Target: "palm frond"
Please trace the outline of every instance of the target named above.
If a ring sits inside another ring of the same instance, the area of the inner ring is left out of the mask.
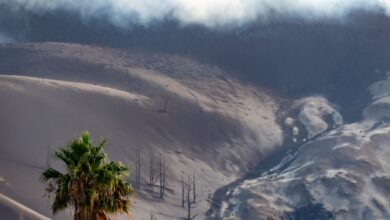
[[[65,163],[67,172],[64,174],[52,168],[49,168],[43,172],[41,178],[49,184],[50,188],[49,193],[55,192],[55,198],[52,207],[53,214],[70,206],[74,206],[78,210],[82,210],[82,215],[85,216],[95,217],[99,216],[103,219],[109,219],[107,213],[123,212],[128,213],[131,203],[130,199],[135,193],[131,185],[124,180],[129,174],[130,169],[120,162],[109,161],[108,157],[103,148],[107,140],[103,139],[95,145],[91,141],[88,132],[83,132],[80,138],[72,140],[67,147],[58,150],[55,154],[57,158]]]
[[[52,168],[48,168],[48,169],[44,171],[41,175],[41,179],[44,181],[48,181],[48,180],[56,178],[60,178],[63,174],[60,172]]]

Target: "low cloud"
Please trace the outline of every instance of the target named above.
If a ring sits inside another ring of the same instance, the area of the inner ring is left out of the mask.
[[[380,11],[384,13],[390,14],[390,0],[11,0],[0,0],[0,4],[5,5],[15,11],[22,10],[26,10],[38,13],[42,13],[57,10],[67,10],[78,13],[82,17],[86,19],[98,17],[103,17],[107,19],[115,25],[125,27],[135,23],[143,25],[147,25],[153,22],[160,21],[167,19],[173,19],[179,21],[182,25],[191,24],[200,24],[209,27],[214,27],[231,25],[235,26],[244,24],[258,20],[262,20],[266,21],[272,17],[297,17],[305,19],[342,19],[353,11],[356,10]]]

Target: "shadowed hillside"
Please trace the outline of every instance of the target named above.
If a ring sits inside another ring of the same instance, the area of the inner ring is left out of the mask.
[[[238,78],[255,85],[273,89],[279,93],[294,98],[315,94],[322,94],[338,105],[343,106],[343,113],[348,121],[356,120],[360,118],[362,110],[369,101],[369,97],[365,92],[366,87],[383,77],[389,67],[388,61],[389,55],[389,18],[379,13],[357,12],[353,13],[344,20],[328,20],[308,21],[297,18],[293,19],[275,18],[268,22],[260,21],[237,28],[208,29],[201,26],[193,25],[183,26],[174,21],[158,22],[145,27],[135,24],[123,29],[112,25],[103,19],[99,20],[90,19],[86,21],[78,15],[65,11],[59,10],[54,13],[35,14],[28,11],[16,14],[8,11],[2,15],[0,21],[4,29],[17,40],[24,41],[45,41],[68,42],[103,45],[112,47],[146,51],[152,53],[177,54],[191,57],[203,63],[216,65],[225,70],[229,71]],[[360,97],[359,101],[350,98],[351,93]]]

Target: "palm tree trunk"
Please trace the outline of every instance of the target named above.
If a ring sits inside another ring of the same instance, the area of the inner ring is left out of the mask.
[[[89,208],[82,208],[78,207],[80,208],[76,208],[74,215],[74,220],[92,220],[92,216],[89,210],[87,209]]]

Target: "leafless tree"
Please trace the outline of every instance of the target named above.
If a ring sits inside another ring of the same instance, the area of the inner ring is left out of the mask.
[[[168,103],[168,98],[166,97],[164,97],[163,102],[163,106],[159,111],[159,112],[164,113],[168,112],[167,111]]]
[[[193,194],[194,186],[195,181],[192,180],[189,176],[186,185],[186,196],[185,200],[187,211],[187,215],[186,220],[191,220],[195,218],[198,214],[192,216],[191,211],[194,207],[194,205],[196,202],[197,201],[193,198],[196,198],[196,194]],[[191,199],[191,195],[192,193],[192,197]]]
[[[181,180],[182,192],[182,196],[181,200],[183,209],[185,206],[185,198],[186,198],[185,196],[186,184],[184,180],[184,176],[182,174]]]
[[[156,166],[156,162],[155,155],[152,149],[153,148],[150,148],[149,155],[149,184],[152,188],[152,192],[153,190],[153,186],[155,185],[156,181],[156,176],[158,171]]]
[[[136,155],[136,168],[135,172],[136,178],[135,183],[135,187],[139,189],[141,186],[141,150],[140,146],[137,146]]]
[[[162,157],[160,153],[159,162],[159,178],[160,194],[160,199],[163,199],[164,195],[163,182],[164,177],[162,176],[164,175],[163,172],[164,172],[163,169],[163,162],[164,164]]]
[[[192,184],[193,198],[194,203],[196,203],[197,198],[196,189],[196,179],[195,172],[193,172]]]
[[[159,179],[160,195],[160,199],[164,199],[165,192],[167,184],[167,176],[166,178],[167,172],[167,166],[165,160],[160,153],[159,160],[159,164],[158,168],[159,174]]]

